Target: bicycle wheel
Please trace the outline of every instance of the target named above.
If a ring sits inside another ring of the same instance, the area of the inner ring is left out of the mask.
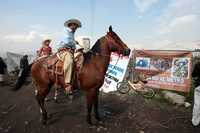
[[[129,82],[123,81],[121,83],[120,81],[117,85],[117,91],[122,94],[125,94],[129,92],[130,88],[129,84],[127,83]]]
[[[145,86],[143,91],[140,92],[144,98],[153,98],[155,95],[155,93],[154,89],[151,88],[147,86]]]

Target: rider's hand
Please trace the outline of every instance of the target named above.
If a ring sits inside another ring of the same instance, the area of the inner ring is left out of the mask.
[[[74,42],[77,44],[79,44],[79,42],[77,41]]]

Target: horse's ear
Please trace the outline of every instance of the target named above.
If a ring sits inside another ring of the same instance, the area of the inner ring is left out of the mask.
[[[109,28],[109,32],[113,32],[112,27],[110,24]]]

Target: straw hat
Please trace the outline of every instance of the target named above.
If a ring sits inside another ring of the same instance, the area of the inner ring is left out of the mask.
[[[46,44],[44,43],[49,42],[50,44],[51,40],[52,39],[46,39],[41,43]]]
[[[71,24],[74,23],[72,24],[77,24],[79,28],[82,26],[81,22],[77,19],[70,19],[68,20],[64,23],[65,28],[66,27],[68,27],[70,23]]]

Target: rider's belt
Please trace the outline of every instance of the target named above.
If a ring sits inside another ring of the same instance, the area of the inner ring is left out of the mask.
[[[73,53],[74,53],[74,49],[68,48],[61,48],[57,51],[61,52],[66,51]]]

